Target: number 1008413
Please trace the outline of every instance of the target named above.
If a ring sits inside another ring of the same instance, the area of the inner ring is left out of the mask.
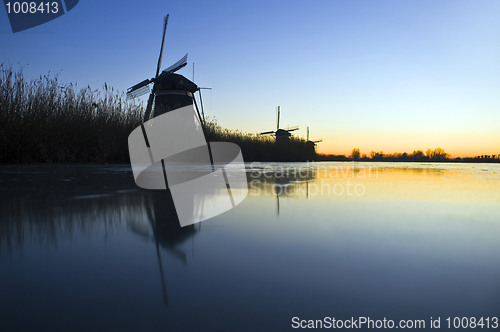
[[[29,14],[42,13],[51,14],[49,13],[55,14],[59,12],[59,6],[58,2],[39,2],[41,3],[34,2],[9,2],[5,4],[8,14],[14,13],[15,14]]]
[[[499,327],[499,321],[497,317],[478,318],[472,317],[449,317],[445,320],[447,321],[448,328],[495,328],[495,329]]]

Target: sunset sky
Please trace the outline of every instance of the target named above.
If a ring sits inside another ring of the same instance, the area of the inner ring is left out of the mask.
[[[207,112],[224,127],[253,133],[275,129],[277,105],[282,107],[281,127],[300,125],[297,135],[305,137],[308,125],[313,139],[323,139],[317,151],[323,153],[348,154],[356,147],[366,154],[373,150],[389,153],[441,147],[454,156],[471,156],[500,153],[500,0],[386,1],[382,0],[282,1],[188,1],[81,1],[73,10],[55,20],[23,32],[12,34],[5,9],[0,9],[0,63],[22,64],[27,78],[58,72],[61,81],[77,83],[81,87],[101,88],[104,82],[122,91],[144,79],[154,76],[161,41],[162,17],[170,13],[163,64],[165,68],[189,52],[188,66],[178,72],[192,80],[192,63],[195,62],[195,82],[200,86],[213,88],[202,95]]]

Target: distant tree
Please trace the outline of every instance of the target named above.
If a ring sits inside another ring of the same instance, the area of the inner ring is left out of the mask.
[[[446,159],[449,155],[444,150],[444,149],[437,147],[439,148],[434,149],[434,151],[432,153],[432,159],[443,160],[441,159]]]
[[[416,151],[414,150],[412,154],[410,156],[417,159],[422,159],[424,156],[424,152],[421,150],[416,150]]]
[[[361,158],[363,159],[367,159],[367,155],[365,154],[363,154]]]
[[[391,155],[390,153],[388,156],[388,157],[396,159],[400,158],[402,155],[401,153],[396,152]]]
[[[385,156],[383,151],[378,151],[380,152],[375,151],[371,151],[370,154],[371,158],[375,160],[379,160],[384,158]]]
[[[351,158],[355,160],[357,160],[360,158],[361,152],[360,154],[360,149],[358,148],[354,148],[351,153]]]
[[[449,156],[449,154],[444,151],[444,149],[438,147],[433,150],[429,149],[426,152],[426,156],[434,160],[440,160],[447,159]]]

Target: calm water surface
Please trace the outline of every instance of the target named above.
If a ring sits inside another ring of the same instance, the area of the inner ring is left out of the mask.
[[[446,317],[500,317],[500,166],[492,164],[350,163],[297,163],[267,164],[247,164],[249,195],[239,206],[219,216],[195,225],[180,228],[168,192],[143,190],[136,188],[129,165],[58,165],[0,166],[0,331],[112,331],[273,331],[292,330],[292,318],[320,320],[330,316],[343,320],[362,317],[373,319],[424,320],[428,330],[430,318],[441,318],[441,328],[445,328]]]

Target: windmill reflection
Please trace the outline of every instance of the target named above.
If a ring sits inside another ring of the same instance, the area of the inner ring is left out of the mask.
[[[316,180],[316,169],[310,165],[297,167],[293,165],[289,166],[283,166],[270,164],[263,167],[252,168],[250,172],[249,179],[251,182],[251,188],[256,190],[257,195],[271,196],[276,196],[276,212],[279,217],[280,211],[280,197],[292,198],[305,198],[309,199],[309,182]]]
[[[200,231],[201,227],[201,223],[181,227],[177,215],[173,201],[170,192],[161,190],[145,197],[144,204],[145,213],[147,217],[144,219],[133,219],[127,221],[129,229],[134,233],[148,240],[155,242],[161,280],[164,303],[168,306],[168,294],[163,264],[161,249],[165,249],[173,257],[177,259],[187,266],[187,253],[179,247],[189,239],[193,239],[194,235]]]
[[[289,197],[298,197],[303,195],[303,190],[305,186],[305,198],[309,200],[309,182],[316,180],[314,171],[313,171],[304,176],[295,176],[282,178],[274,184],[275,192],[276,190],[277,206],[277,212],[278,218],[280,213],[280,196]]]

